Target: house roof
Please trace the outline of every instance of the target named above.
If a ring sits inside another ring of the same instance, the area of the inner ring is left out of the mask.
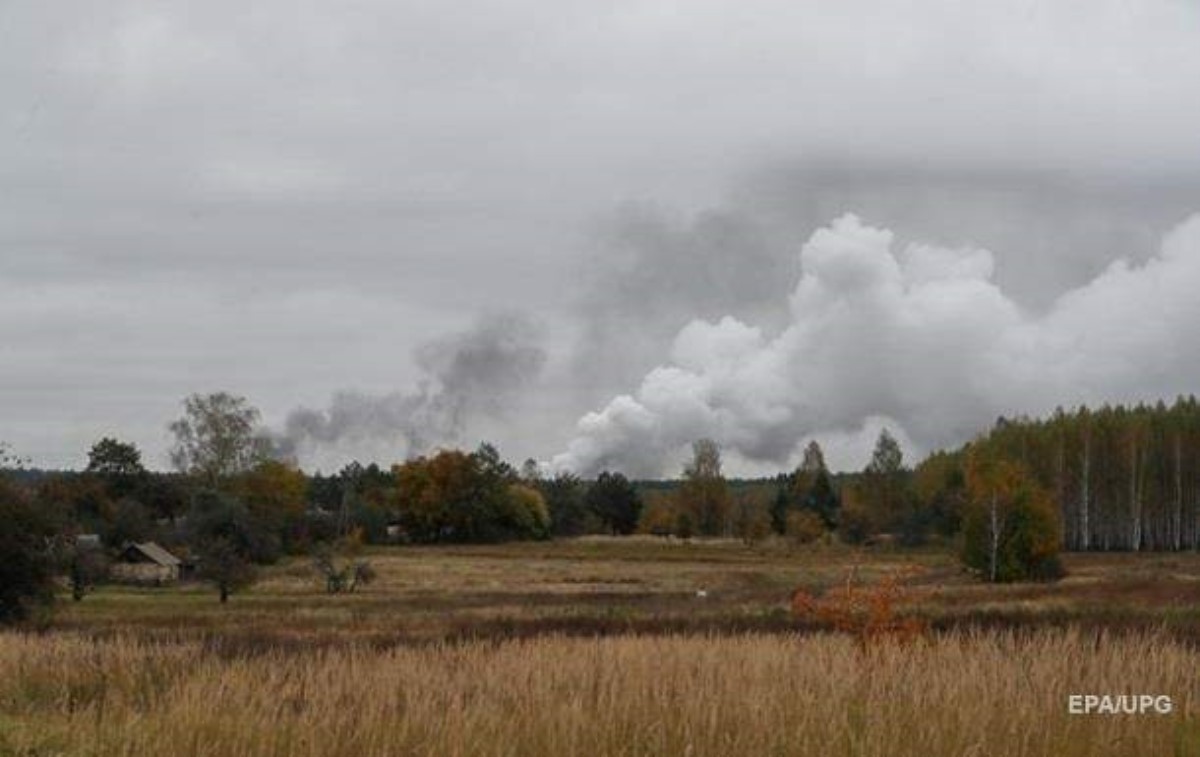
[[[147,542],[143,543],[130,543],[123,552],[127,553],[131,550],[136,550],[151,561],[159,565],[169,567],[176,567],[182,564],[181,560],[173,555],[161,546],[153,542]]]

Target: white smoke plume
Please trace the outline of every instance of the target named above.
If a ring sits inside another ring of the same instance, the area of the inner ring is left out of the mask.
[[[909,441],[911,453],[964,441],[1003,414],[1044,413],[1058,405],[1158,399],[1194,391],[1200,381],[1200,341],[1193,333],[1200,322],[1200,215],[1190,218],[1165,236],[1158,253],[1141,266],[1118,260],[1087,284],[1062,294],[1044,314],[1026,313],[993,282],[994,258],[986,249],[950,249],[917,243],[893,250],[893,234],[846,215],[814,233],[800,251],[801,275],[790,297],[790,324],[774,335],[728,316],[715,322],[693,321],[677,334],[667,363],[648,372],[635,392],[618,396],[580,419],[576,436],[549,467],[589,474],[608,467],[641,476],[663,475],[693,439],[711,436],[739,461],[780,466],[795,461],[801,445],[811,438],[835,440],[841,445],[885,424]],[[863,461],[841,459],[841,467],[857,467]]]
[[[411,456],[426,452],[438,445],[457,443],[474,419],[502,417],[520,390],[537,377],[545,361],[541,328],[526,316],[519,313],[503,313],[484,316],[469,330],[426,343],[417,350],[414,357],[424,376],[416,391],[374,395],[346,391],[335,394],[325,410],[300,408],[290,413],[276,442],[281,455],[291,457],[349,443],[368,442],[402,446],[401,454]]]

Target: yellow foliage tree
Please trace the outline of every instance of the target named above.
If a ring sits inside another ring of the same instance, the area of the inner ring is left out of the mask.
[[[970,506],[964,525],[963,561],[990,582],[1004,582],[1024,580],[1048,580],[1060,577],[1063,572],[1059,559],[1060,529],[1056,510],[1048,494],[1020,464],[986,454],[980,448],[972,448],[968,454],[966,483]]]

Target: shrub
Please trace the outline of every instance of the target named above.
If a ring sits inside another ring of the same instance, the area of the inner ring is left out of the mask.
[[[854,636],[863,650],[872,643],[885,637],[904,641],[915,639],[926,632],[928,625],[919,619],[901,614],[901,605],[911,598],[899,579],[905,577],[905,573],[890,573],[874,584],[859,583],[856,579],[857,570],[852,570],[843,585],[833,588],[818,596],[803,589],[796,590],[792,597],[792,613],[801,621],[814,622]]]
[[[795,545],[805,545],[818,541],[827,533],[824,521],[818,514],[810,510],[805,509],[791,512],[786,516],[786,535]]]

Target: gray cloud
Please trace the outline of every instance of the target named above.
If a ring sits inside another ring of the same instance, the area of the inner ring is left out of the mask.
[[[645,204],[627,204],[597,223],[591,244],[593,252],[582,265],[582,285],[574,314],[582,331],[571,359],[570,389],[580,402],[593,403],[630,382],[660,360],[673,335],[693,318],[715,318],[728,314],[757,322],[779,320],[783,313],[779,306],[792,276],[793,256],[781,239],[769,239],[757,219],[747,213],[725,208],[702,211],[690,218]]]
[[[675,336],[668,361],[648,372],[635,390],[580,418],[577,435],[551,465],[586,474],[613,467],[641,475],[662,475],[680,450],[697,437],[713,437],[742,461],[777,466],[793,463],[806,439],[829,434],[840,439],[871,426],[890,425],[908,437],[918,452],[967,439],[1000,414],[1045,413],[1060,405],[1168,398],[1191,392],[1200,369],[1200,351],[1191,335],[1200,315],[1200,214],[1167,233],[1154,256],[1141,265],[1119,259],[1088,283],[1061,294],[1043,315],[1022,309],[993,281],[994,257],[983,248],[950,248],[917,243],[896,247],[894,234],[846,215],[814,233],[800,252],[801,274],[789,298],[790,324],[774,336],[728,315],[717,321],[694,320]],[[862,462],[842,459],[832,465],[857,467]]]
[[[1153,250],[1157,237],[1191,211],[1200,172],[1200,110],[1185,107],[1200,85],[1200,11],[1192,4],[1169,2],[970,6],[947,0],[905,5],[857,0],[843,3],[613,2],[525,0],[501,5],[465,0],[442,4],[373,0],[352,4],[154,0],[54,4],[15,0],[0,9],[0,435],[42,465],[76,465],[100,433],[129,437],[161,461],[166,423],[184,394],[222,386],[248,395],[277,426],[296,405],[318,406],[343,387],[380,397],[417,385],[426,371],[412,355],[431,336],[464,328],[477,313],[514,307],[546,323],[547,366],[533,391],[512,399],[528,411],[483,428],[508,454],[544,456],[568,443],[572,421],[660,364],[676,332],[693,319],[732,315],[771,334],[787,325],[786,292],[796,273],[795,250],[819,224],[850,210],[896,231],[897,240],[985,246],[996,255],[995,279],[1013,301],[1039,311],[1102,271],[1114,256]]]
[[[727,315],[775,334],[788,325],[787,295],[799,273],[799,243],[828,220],[851,210],[892,231],[900,247],[910,242],[986,248],[995,260],[994,282],[1019,306],[1038,312],[1048,309],[1062,292],[1088,282],[1119,256],[1142,262],[1154,254],[1162,235],[1200,208],[1200,177],[1123,177],[1016,168],[870,163],[852,160],[796,161],[778,159],[746,171],[720,206],[688,216],[645,205],[630,205],[606,218],[596,231],[595,253],[587,259],[577,313],[583,336],[575,353],[573,386],[580,401],[594,406],[629,387],[662,361],[678,331],[695,319],[716,321]]]
[[[973,245],[987,248],[997,256],[997,282],[1021,303],[1038,309],[1046,307],[1063,291],[1091,279],[1119,256],[1151,256],[1163,234],[1200,208],[1200,173],[1135,176],[1083,170],[975,165],[930,166],[917,163],[866,163],[860,160],[791,161],[780,159],[750,172],[734,191],[731,205],[754,217],[774,234],[800,240],[831,218],[850,210],[892,230],[900,242],[921,240],[950,246]]]
[[[344,391],[336,393],[325,411],[302,408],[290,412],[276,441],[282,455],[316,457],[363,442],[386,444],[395,454],[411,456],[424,453],[439,445],[462,444],[464,433],[480,418],[505,418],[511,411],[519,393],[533,384],[546,361],[539,328],[526,316],[512,312],[485,315],[470,330],[433,340],[416,349],[415,360],[423,375],[416,390],[375,395]]]

